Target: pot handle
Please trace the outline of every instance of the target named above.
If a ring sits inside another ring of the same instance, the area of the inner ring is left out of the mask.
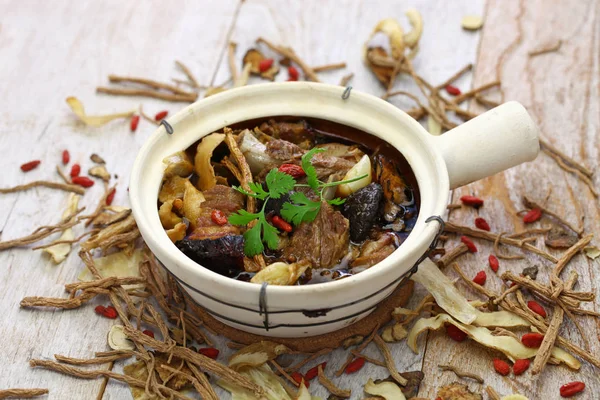
[[[536,158],[540,148],[539,143],[538,130],[531,117],[522,105],[514,100],[498,106],[434,139],[435,144],[441,151],[446,164],[449,176],[450,188],[454,189],[480,179],[490,176],[527,161],[531,161]]]

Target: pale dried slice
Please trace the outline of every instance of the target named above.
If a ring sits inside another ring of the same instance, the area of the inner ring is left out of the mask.
[[[96,248],[100,248],[105,251],[116,243],[115,238],[123,237],[126,234],[131,234],[131,238],[135,239],[140,235],[134,217],[131,215],[121,221],[108,226],[81,244],[81,247],[86,250],[91,250]]]
[[[100,165],[92,167],[88,170],[88,174],[91,176],[99,178],[106,182],[108,182],[109,181],[111,176],[104,165]]]
[[[178,224],[173,228],[166,231],[167,235],[172,242],[174,243],[185,238],[187,230],[187,227],[185,223],[182,222]]]
[[[211,159],[214,149],[224,141],[226,135],[218,133],[213,133],[203,138],[197,146],[197,152],[195,156],[194,163],[195,171],[199,178],[198,183],[200,190],[207,190],[215,186],[216,184],[215,172],[211,164]]]
[[[472,339],[486,347],[500,351],[512,360],[533,358],[536,354],[538,349],[526,348],[520,341],[510,336],[494,336],[491,331],[486,328],[473,326],[462,324],[446,314],[440,314],[435,317],[429,318],[422,318],[417,321],[409,333],[407,341],[409,347],[417,354],[417,339],[419,334],[427,330],[437,330],[443,327],[447,323],[452,324],[464,332]],[[572,368],[577,369],[581,368],[581,363],[571,355],[558,348],[554,347],[551,354],[554,358]]]
[[[464,29],[469,30],[475,31],[480,29],[483,25],[483,18],[479,16],[471,15],[465,15],[461,20],[461,25]]]
[[[501,398],[501,400],[529,400],[528,398],[522,395],[518,394],[510,394],[512,395],[508,395]]]
[[[185,178],[176,175],[167,179],[163,184],[160,191],[158,196],[158,200],[163,203],[165,202],[172,201],[183,198],[186,186],[186,182],[189,182],[189,180]]]
[[[187,177],[193,172],[194,168],[190,158],[185,151],[180,151],[163,159],[163,163],[165,166],[165,170],[163,175],[164,179],[169,178],[173,176]]]
[[[598,247],[594,246],[588,246],[583,249],[586,256],[591,259],[594,260],[600,256],[600,250]]]
[[[251,63],[246,63],[240,74],[240,75],[236,81],[235,81],[233,86],[236,87],[241,87],[247,85],[252,67]]]
[[[303,378],[300,384],[298,392],[296,397],[295,400],[312,400],[312,398],[304,382]]]
[[[92,153],[90,157],[91,161],[98,164],[104,164],[106,163],[104,159],[102,157],[95,153]]]
[[[271,67],[269,69],[264,72],[260,74],[262,78],[268,79],[272,81],[274,80],[276,75],[280,72],[280,68],[278,64],[273,63]]]
[[[123,367],[123,374],[141,380],[145,382],[148,378],[148,369],[144,361],[137,361],[137,362],[127,365]],[[132,394],[133,400],[157,400],[160,398],[157,396],[148,396],[145,392],[146,389],[130,385],[129,386]]]
[[[446,400],[484,400],[481,394],[473,392],[469,390],[468,386],[457,382],[453,382],[453,383],[443,386],[438,390],[437,397]]]
[[[364,176],[364,178],[346,184],[342,184],[337,187],[336,194],[341,197],[346,197],[370,184],[372,180],[372,171],[370,159],[368,155],[364,155],[346,174],[342,180],[348,180]]]
[[[178,224],[182,222],[182,218],[180,217],[172,211],[173,207],[173,201],[169,201],[162,204],[159,209],[159,218],[164,229],[172,229]]]
[[[133,342],[127,338],[124,332],[124,327],[121,325],[113,325],[110,330],[107,337],[109,347],[114,350],[134,350],[135,346]]]
[[[56,264],[58,264],[65,260],[71,250],[71,243],[59,243],[46,248],[42,251],[49,254],[52,260]],[[64,212],[63,211],[61,222],[65,222],[73,218],[77,211],[80,197],[74,193],[70,193],[67,202],[67,206]],[[71,228],[67,228],[62,233],[60,237],[55,241],[61,241],[72,240],[75,238]]]
[[[128,111],[128,112],[104,115],[92,116],[86,115],[83,104],[77,98],[73,97],[68,97],[66,101],[72,111],[76,114],[79,119],[87,125],[96,127],[101,126],[113,120],[123,118],[128,118],[132,116],[135,112],[135,110]]]
[[[242,65],[244,66],[249,63],[251,66],[249,71],[253,74],[260,74],[260,70],[259,66],[261,61],[265,60],[265,56],[257,49],[251,48],[245,54],[243,58]]]
[[[310,261],[306,260],[301,261],[296,263],[290,264],[283,262],[272,263],[254,275],[250,281],[253,283],[257,283],[261,284],[265,282],[271,285],[293,285],[300,277],[311,265]]]
[[[282,385],[278,378],[267,364],[256,367],[247,367],[240,370],[239,373],[258,385],[262,387],[265,391],[264,396],[260,399],[277,400],[293,400]],[[220,386],[231,393],[231,400],[257,400],[257,397],[251,392],[223,379],[216,382]]]
[[[117,252],[104,257],[94,258],[94,262],[97,269],[102,278],[113,277],[140,277],[139,266],[140,263],[143,259],[143,251],[140,249],[136,249],[130,257],[123,252]],[[81,281],[90,281],[95,279],[91,272],[86,268],[79,274],[78,279]],[[126,289],[139,288],[144,286],[142,285],[122,285]]]
[[[99,214],[92,222],[95,227],[100,226],[107,226],[112,224],[123,220],[128,217],[132,213],[131,209],[124,208],[122,211],[114,212],[110,212],[106,211]],[[108,206],[103,209],[108,210]]]
[[[378,23],[375,27],[373,32],[371,38],[377,34],[382,33],[387,36],[389,41],[389,45],[391,49],[391,54],[394,59],[398,60],[402,58],[404,54],[405,45],[404,40],[404,34],[402,28],[398,22],[398,21],[392,18],[388,18],[380,21]]]
[[[229,367],[238,370],[244,367],[256,367],[260,366],[282,354],[288,353],[290,350],[284,345],[269,341],[261,341],[247,346],[241,349],[233,355],[229,360]]]
[[[205,198],[201,191],[198,190],[188,179],[185,183],[185,190],[183,198],[183,205],[182,210],[183,216],[187,218],[190,222],[190,226],[194,229],[196,228],[197,220],[200,216],[202,211],[201,205],[205,200]]]
[[[373,380],[369,377],[369,381],[365,384],[364,389],[365,392],[372,395],[380,396],[387,400],[406,400],[406,398],[402,391],[398,385],[392,382],[387,381],[383,381],[378,383],[373,382]]]
[[[204,96],[205,98],[223,92],[227,90],[226,88],[220,86],[218,87],[210,87],[205,91]]]
[[[442,133],[442,126],[440,122],[432,115],[429,115],[427,121],[428,131],[431,135],[438,136]]]
[[[397,324],[387,326],[383,331],[381,336],[384,341],[389,342],[394,342],[402,340],[407,337],[408,333],[404,326],[399,323],[395,323]]]
[[[423,21],[421,15],[416,9],[412,8],[407,10],[405,14],[407,17],[412,27],[412,30],[404,35],[403,38],[405,45],[412,49],[417,46],[421,37],[423,29]]]

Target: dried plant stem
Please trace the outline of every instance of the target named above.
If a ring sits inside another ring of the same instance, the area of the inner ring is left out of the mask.
[[[158,126],[161,124],[157,121],[152,117],[146,114],[143,109],[143,105],[140,105],[139,112],[142,117],[143,118],[154,125]]]
[[[10,188],[0,188],[0,194],[11,193],[22,191],[37,187],[45,187],[53,189],[63,190],[69,192],[71,192],[82,195],[85,194],[85,189],[78,185],[57,182],[45,181],[34,181],[27,184],[15,186]]]
[[[455,224],[453,222],[447,221],[445,225],[445,231],[449,232],[462,234],[487,240],[493,242],[497,239],[498,235],[493,233],[461,225]],[[555,257],[546,252],[531,245],[529,243],[505,237],[500,237],[499,243],[505,244],[521,248],[529,251],[541,256],[554,263],[558,261]]]
[[[283,56],[288,58],[299,66],[303,71],[307,79],[316,82],[320,82],[316,74],[313,69],[300,58],[292,49],[279,46],[273,44],[263,38],[259,37],[256,42],[265,44],[274,51],[278,53]]]
[[[576,243],[564,252],[561,257],[556,264],[551,274],[551,279],[553,286],[560,281],[559,277],[561,273],[571,259],[578,253],[586,246],[588,245],[593,237],[593,234],[589,234],[582,238]]]
[[[490,399],[491,400],[501,400],[501,398],[499,394],[490,386],[487,386],[486,389],[485,389]]]
[[[93,365],[109,363],[114,361],[131,357],[131,355],[125,354],[117,354],[109,356],[98,357],[87,359],[74,358],[56,354],[54,356],[57,361],[67,364],[74,365]]]
[[[460,95],[455,97],[452,101],[455,104],[459,104],[481,92],[497,86],[498,86],[502,85],[500,81],[495,81],[488,83],[481,86],[473,89]]]
[[[111,277],[84,282],[79,282],[67,284],[65,286],[66,291],[71,292],[75,292],[79,290],[85,290],[91,288],[103,288],[107,289],[116,286],[136,284],[146,283],[146,278],[140,277],[117,277],[113,276]]]
[[[56,169],[58,174],[63,180],[65,184],[70,185],[72,184],[71,180],[66,176],[58,164],[56,167]]]
[[[345,390],[338,387],[326,377],[323,371],[322,365],[318,364],[318,379],[321,384],[332,394],[339,397],[346,398],[351,397],[351,390]]]
[[[406,378],[402,377],[399,373],[396,367],[395,362],[387,345],[384,341],[379,334],[375,334],[373,340],[379,349],[383,356],[387,367],[391,375],[396,382],[402,386],[406,386],[408,382]]]
[[[312,68],[314,72],[321,72],[339,69],[346,68],[346,64],[345,62],[341,62],[339,63],[335,63],[314,67]]]
[[[339,86],[347,86],[354,76],[354,74],[352,73],[350,73],[341,78],[341,79],[339,83]]]
[[[507,232],[501,232],[496,238],[494,242],[494,251],[497,257],[501,259],[505,259],[514,260],[523,259],[524,257],[525,256],[519,255],[510,255],[502,254],[499,249],[499,243],[501,239],[506,233]]]
[[[181,69],[188,79],[191,84],[191,86],[195,88],[199,88],[201,87],[198,82],[195,78],[191,71],[183,62],[179,61],[176,60],[175,62],[177,66]]]
[[[193,96],[196,94],[185,91],[176,86],[169,84],[156,81],[148,79],[135,77],[128,77],[113,75],[109,75],[109,82],[114,83],[132,83],[144,85],[157,90],[163,89],[172,92],[176,94],[188,96]]]
[[[97,395],[95,400],[103,400],[104,395],[109,379],[108,377],[104,377]],[[110,362],[107,368],[108,371],[112,371],[112,370],[114,366],[114,361]]]
[[[105,87],[97,87],[95,92],[112,95],[133,96],[137,96],[153,98],[175,102],[186,102],[191,103],[197,100],[198,95],[194,93],[186,95],[178,94],[165,93],[154,90],[142,89],[121,88]]]
[[[308,357],[304,359],[296,364],[292,366],[285,368],[285,371],[289,373],[297,371],[305,365],[311,362],[320,357],[328,354],[332,352],[334,349],[326,348],[324,348],[312,354]]]
[[[461,68],[458,72],[454,74],[444,82],[434,88],[437,92],[438,91],[453,83],[461,77],[466,73],[472,70],[474,64],[470,63]]]
[[[112,191],[116,189],[116,184],[109,188],[107,183],[104,184],[105,188],[104,193],[102,197],[100,199],[96,208],[92,214],[90,214],[89,218],[85,223],[86,227],[90,225],[93,221],[103,210],[103,209],[106,205],[106,200],[108,196]]]
[[[65,221],[53,226],[46,226],[38,228],[35,232],[30,235],[16,239],[0,242],[0,251],[16,247],[24,246],[29,244],[34,243],[47,237],[54,233],[63,231],[76,225],[81,221],[78,220],[71,220],[69,221]],[[77,213],[81,212],[84,209],[80,209]]]
[[[550,302],[555,303],[557,302],[553,298],[553,290],[549,287],[531,279],[530,277],[518,275],[508,271],[501,275],[502,279],[514,282],[521,286],[531,290],[542,296]],[[579,301],[593,301],[596,295],[592,292],[578,292],[564,289],[564,286],[563,289],[560,293],[560,299],[570,306],[576,307]]]
[[[480,383],[481,384],[485,383],[484,382],[483,378],[476,374],[463,371],[454,366],[447,364],[445,365],[438,365],[439,368],[443,371],[450,371],[452,372],[457,376],[461,378],[470,378]]]
[[[280,374],[296,387],[300,387],[300,384],[293,379],[275,360],[270,360],[270,362]]]
[[[362,358],[366,361],[372,364],[383,367],[387,367],[386,363],[377,359],[372,358],[367,356],[356,350],[353,349],[349,351],[357,358]]]
[[[553,217],[556,219],[562,224],[567,227],[580,236],[584,229],[577,228],[552,211],[547,208],[543,205],[536,202],[530,199],[526,196],[523,196],[523,203],[526,207],[531,209],[538,208],[544,213]]]
[[[204,373],[199,370],[194,364],[186,361],[187,366],[192,372],[194,376],[200,383],[204,387],[204,391],[199,393],[203,400],[219,400],[219,399],[208,379]]]
[[[146,382],[129,376],[105,370],[86,370],[73,367],[48,360],[31,359],[29,363],[31,367],[40,367],[83,379],[95,379],[101,377],[106,377],[127,383],[129,385],[143,388],[146,386]],[[157,389],[164,393],[174,397],[175,398],[185,400],[192,400],[187,396],[185,396],[178,392],[165,386],[157,384]]]
[[[49,393],[49,389],[34,388],[30,389],[16,388],[11,389],[6,389],[0,390],[0,399],[17,398],[30,398],[44,395]]]
[[[555,43],[549,46],[545,46],[541,48],[534,50],[531,51],[527,54],[531,57],[533,57],[544,54],[557,51],[559,50],[562,44],[562,40],[557,40]]]
[[[598,194],[594,187],[594,185],[591,179],[578,169],[567,164],[561,157],[556,154],[552,152],[545,151],[545,153],[555,160],[559,166],[565,171],[573,173],[583,181],[587,185],[594,197],[598,198]]]
[[[551,153],[561,159],[564,163],[569,165],[580,171],[582,173],[590,179],[594,173],[589,169],[570,157],[565,154],[543,139],[540,139],[539,141],[542,148],[546,153]]]
[[[515,292],[520,289],[520,285],[517,284],[517,285],[512,286],[506,290],[498,297],[493,300],[493,304],[497,304],[503,301],[506,296],[510,294]]]
[[[377,324],[371,333],[356,349],[358,352],[362,352],[373,340],[379,328],[379,324]],[[338,370],[335,375],[340,377],[350,362],[354,359],[354,355],[349,355],[344,363]]]
[[[235,60],[235,53],[237,46],[238,45],[234,42],[229,41],[228,46],[228,62],[231,75],[233,82],[236,82],[238,78],[238,73]]]
[[[496,107],[500,105],[500,103],[486,98],[480,95],[481,94],[476,94],[474,97],[477,102],[485,106],[492,108]]]
[[[56,240],[46,244],[34,247],[32,247],[32,250],[36,250],[43,249],[59,244],[70,244],[77,243],[83,238],[89,235],[97,233],[99,231],[96,229],[85,232],[76,238],[72,240]]]
[[[461,208],[462,206],[462,204],[458,203],[452,203],[454,204],[449,204],[445,207],[449,210],[452,210]]]

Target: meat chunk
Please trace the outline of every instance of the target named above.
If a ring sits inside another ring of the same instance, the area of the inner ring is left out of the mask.
[[[353,242],[361,242],[366,239],[368,234],[379,215],[381,207],[381,201],[383,197],[383,191],[381,185],[376,183],[372,183],[352,194],[347,198],[343,208],[343,214],[349,219],[350,225],[350,237]]]
[[[278,139],[274,139],[267,143],[266,148],[266,154],[270,157],[274,159],[284,161],[288,161],[301,158],[305,151],[297,145],[291,142],[284,140]]]
[[[296,122],[281,122],[273,120],[260,124],[259,130],[277,139],[282,139],[292,143],[297,144],[304,149],[310,149],[313,145],[314,134],[312,129],[307,122],[303,120]]]
[[[212,188],[203,192],[205,200],[202,206],[206,208],[218,209],[227,214],[235,212],[244,207],[244,198],[243,194],[230,187],[222,185],[217,185]]]
[[[336,265],[344,255],[348,252],[349,238],[349,222],[339,211],[335,211],[327,202],[323,202],[320,211],[315,220],[309,223],[305,222],[299,225],[293,234],[289,245],[284,249],[283,256],[285,260],[301,260],[306,259],[310,261],[314,268],[329,268]]]
[[[311,162],[315,169],[320,180],[326,180],[327,177],[333,174],[337,174],[343,177],[356,163],[356,162],[344,158],[326,155],[325,153],[318,153],[313,156]]]
[[[228,235],[215,239],[194,240],[186,239],[181,240],[175,243],[176,245],[184,254],[197,263],[213,271],[226,276],[233,277],[243,270],[244,266],[244,238],[240,235]]]
[[[212,219],[211,215],[214,210],[218,210],[224,213],[227,217],[231,214],[238,211],[244,207],[244,198],[241,193],[230,187],[219,185],[215,185],[214,187],[203,192],[205,200],[202,204],[199,216],[196,221],[195,228],[188,238],[192,240],[215,239],[228,235],[238,235],[240,231],[239,227],[227,223],[224,225],[218,225]]]
[[[352,268],[356,267],[369,268],[380,262],[391,254],[398,247],[396,234],[387,232],[386,233],[382,233],[380,237],[374,240],[367,240],[361,247],[359,257],[358,257],[350,263]]]

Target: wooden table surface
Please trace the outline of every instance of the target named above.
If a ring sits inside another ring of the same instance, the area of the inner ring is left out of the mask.
[[[504,100],[518,100],[531,111],[545,139],[597,172],[600,158],[600,4],[597,0],[573,1],[506,1],[324,0],[117,1],[64,1],[60,2],[7,0],[0,5],[0,92],[4,99],[0,116],[0,165],[4,171],[1,186],[10,186],[36,179],[58,179],[54,170],[63,149],[70,149],[73,162],[80,162],[86,171],[91,165],[89,157],[94,151],[106,159],[109,171],[118,174],[116,204],[127,204],[127,182],[136,151],[155,128],[144,120],[135,134],[130,133],[127,121],[117,121],[100,128],[85,127],[74,118],[63,99],[72,95],[81,99],[91,114],[125,111],[142,103],[149,114],[167,108],[172,114],[186,105],[145,99],[96,95],[95,86],[106,84],[108,74],[140,76],[164,81],[183,76],[175,69],[174,60],[184,61],[202,84],[219,84],[229,77],[226,50],[229,39],[238,43],[237,62],[258,36],[293,47],[311,66],[346,61],[348,69],[319,74],[324,82],[335,83],[348,72],[354,72],[353,88],[380,96],[384,90],[361,61],[362,45],[379,19],[394,17],[409,29],[404,13],[410,6],[418,9],[424,18],[424,31],[414,69],[434,84],[440,83],[469,62],[475,64],[474,72],[457,82],[462,90],[501,78]],[[63,296],[65,283],[74,281],[83,267],[75,253],[57,267],[39,252],[24,248],[0,253],[3,288],[0,292],[0,361],[0,387],[49,387],[51,399],[94,399],[102,380],[78,380],[42,370],[31,370],[26,362],[31,358],[50,358],[56,353],[82,358],[106,349],[106,334],[112,322],[95,316],[92,304],[73,311],[20,310],[19,300],[28,295]],[[468,193],[486,197],[486,205],[478,213],[490,221],[493,231],[512,231],[523,227],[515,212],[522,208],[522,194],[542,200],[551,186],[554,190],[547,205],[576,226],[585,215],[586,232],[600,233],[599,205],[586,186],[542,153],[537,160],[453,192],[453,199]],[[419,341],[420,354],[412,354],[404,341],[392,346],[399,371],[424,370],[425,376],[419,396],[434,399],[437,388],[456,379],[450,372],[440,372],[437,364],[450,363],[479,374],[502,395],[518,392],[532,399],[557,399],[559,385],[574,380],[586,381],[588,388],[578,399],[600,399],[599,371],[585,362],[578,373],[550,365],[540,377],[502,378],[493,372],[491,361],[494,354],[469,341],[457,345],[440,332]],[[41,189],[0,196],[0,227],[3,241],[25,235],[38,226],[57,222],[67,199],[65,193]],[[580,273],[579,289],[598,292],[598,263],[578,255],[569,266]],[[369,364],[359,376],[344,377],[336,381],[342,387],[353,388],[353,398],[362,398],[362,386],[368,378],[387,377],[387,370]],[[483,268],[492,246],[478,242],[480,252],[462,257],[461,267],[471,275]],[[548,261],[529,256],[524,260],[502,261],[501,270],[519,271],[529,264],[541,265],[540,280],[547,281]],[[598,320],[580,319],[594,354],[600,354]],[[460,19],[466,14],[485,15],[485,25],[479,33],[461,30]],[[130,399],[128,386],[111,382],[104,399]],[[560,51],[531,58],[527,52],[562,39]],[[473,209],[452,211],[450,220],[472,225]],[[89,209],[94,207],[103,189],[96,184],[82,200]],[[42,166],[27,174],[20,173],[19,164],[32,159],[42,159]],[[582,339],[569,321],[561,333],[580,345]],[[333,370],[345,360],[345,352],[337,351],[330,363]],[[397,97],[391,102],[404,109],[412,107],[411,101]],[[486,286],[499,291],[501,280],[491,275]],[[399,79],[398,87],[417,92],[407,79]],[[325,392],[315,381],[314,394],[325,396]],[[370,346],[366,354],[379,357],[378,350]],[[424,294],[421,288],[413,298],[413,304]],[[458,287],[472,297],[476,297],[459,282]],[[478,383],[468,383],[472,389],[482,390]],[[500,92],[489,97],[500,101]]]

